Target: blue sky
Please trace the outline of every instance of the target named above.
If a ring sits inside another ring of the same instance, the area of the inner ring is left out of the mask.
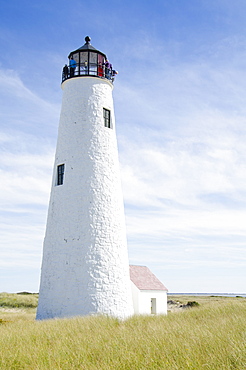
[[[148,266],[167,287],[170,292],[246,292],[246,106],[245,102],[246,70],[246,4],[244,0],[189,0],[83,1],[44,0],[40,2],[12,0],[1,4],[0,23],[0,172],[1,176],[0,189],[0,291],[15,292],[24,290],[38,292],[42,252],[62,94],[60,87],[61,71],[69,53],[84,44],[84,37],[89,35],[93,46],[105,53],[119,72],[115,83],[114,96],[119,152],[122,175],[130,263]]]

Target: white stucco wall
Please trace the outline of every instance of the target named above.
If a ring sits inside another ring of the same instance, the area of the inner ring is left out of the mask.
[[[133,306],[134,314],[139,314],[139,296],[140,292],[139,290],[133,282],[131,280],[131,286],[132,296]]]
[[[167,293],[166,291],[150,290],[139,290],[135,285],[135,284],[131,282],[132,293],[134,312],[134,314],[151,314],[151,301],[152,299],[156,299],[156,314],[167,314]]]
[[[133,313],[130,283],[123,200],[120,176],[111,83],[106,80],[92,77],[77,77],[66,81],[62,84],[63,90],[63,96],[50,200],[43,254],[39,302],[37,313],[37,319],[102,313],[123,318]],[[56,187],[57,165],[65,164],[64,184]],[[103,108],[110,109],[113,129],[104,127],[103,116]]]

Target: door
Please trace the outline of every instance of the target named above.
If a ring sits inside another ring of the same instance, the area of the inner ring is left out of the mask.
[[[156,298],[151,298],[151,314],[156,314]]]

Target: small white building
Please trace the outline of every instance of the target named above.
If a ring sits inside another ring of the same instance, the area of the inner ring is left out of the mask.
[[[130,265],[130,275],[132,291],[134,314],[167,314],[167,289],[157,278],[146,266],[142,266]]]

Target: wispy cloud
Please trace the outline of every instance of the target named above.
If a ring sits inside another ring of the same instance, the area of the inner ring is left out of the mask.
[[[200,58],[192,63],[181,63],[173,67],[159,58],[158,72],[154,65],[149,76],[145,74],[141,77],[138,71],[131,86],[120,86],[121,97],[116,94],[116,114],[118,109],[120,117],[119,141],[123,188],[126,207],[126,216],[131,258],[135,263],[141,254],[141,261],[148,261],[155,266],[158,260],[166,266],[173,266],[174,260],[176,266],[197,270],[201,266],[230,268],[245,265],[246,254],[244,241],[246,237],[245,219],[246,195],[245,189],[246,177],[245,121],[246,109],[243,100],[246,75],[236,62],[232,65],[220,63],[216,64],[218,57],[206,61]],[[127,103],[125,116],[121,107],[123,99]],[[175,285],[175,281],[169,280],[171,288]],[[132,121],[134,110],[138,114]]]
[[[0,291],[11,285],[11,290],[37,289],[44,233],[61,100],[60,73],[69,52],[82,45],[87,34],[92,37],[92,45],[106,53],[119,73],[115,82],[114,95],[119,149],[126,214],[130,260],[137,264],[147,264],[167,286],[172,291],[201,290],[226,291],[234,287],[245,289],[245,216],[246,196],[245,189],[246,173],[245,126],[246,108],[244,100],[246,79],[245,68],[246,47],[244,32],[245,2],[217,1],[213,2],[190,0],[189,5],[164,1],[155,3],[141,2],[115,3],[110,7],[97,3],[85,8],[76,0],[76,6],[62,6],[55,0],[47,13],[47,5],[22,5],[22,17],[17,2],[4,3],[1,10],[1,29],[5,37],[0,37],[3,53],[0,63],[0,176],[1,231],[2,239],[0,265],[5,279],[0,281]],[[110,19],[110,26],[102,32],[104,19]],[[78,14],[82,14],[84,20],[81,25]]]
[[[1,126],[0,141],[1,146],[0,173],[1,178],[0,189],[0,209],[1,215],[0,229],[2,242],[0,248],[0,267],[23,267],[40,266],[42,246],[51,179],[55,139],[51,135],[58,123],[58,107],[42,99],[26,87],[15,71],[0,71],[0,97],[2,104],[0,115]]]

